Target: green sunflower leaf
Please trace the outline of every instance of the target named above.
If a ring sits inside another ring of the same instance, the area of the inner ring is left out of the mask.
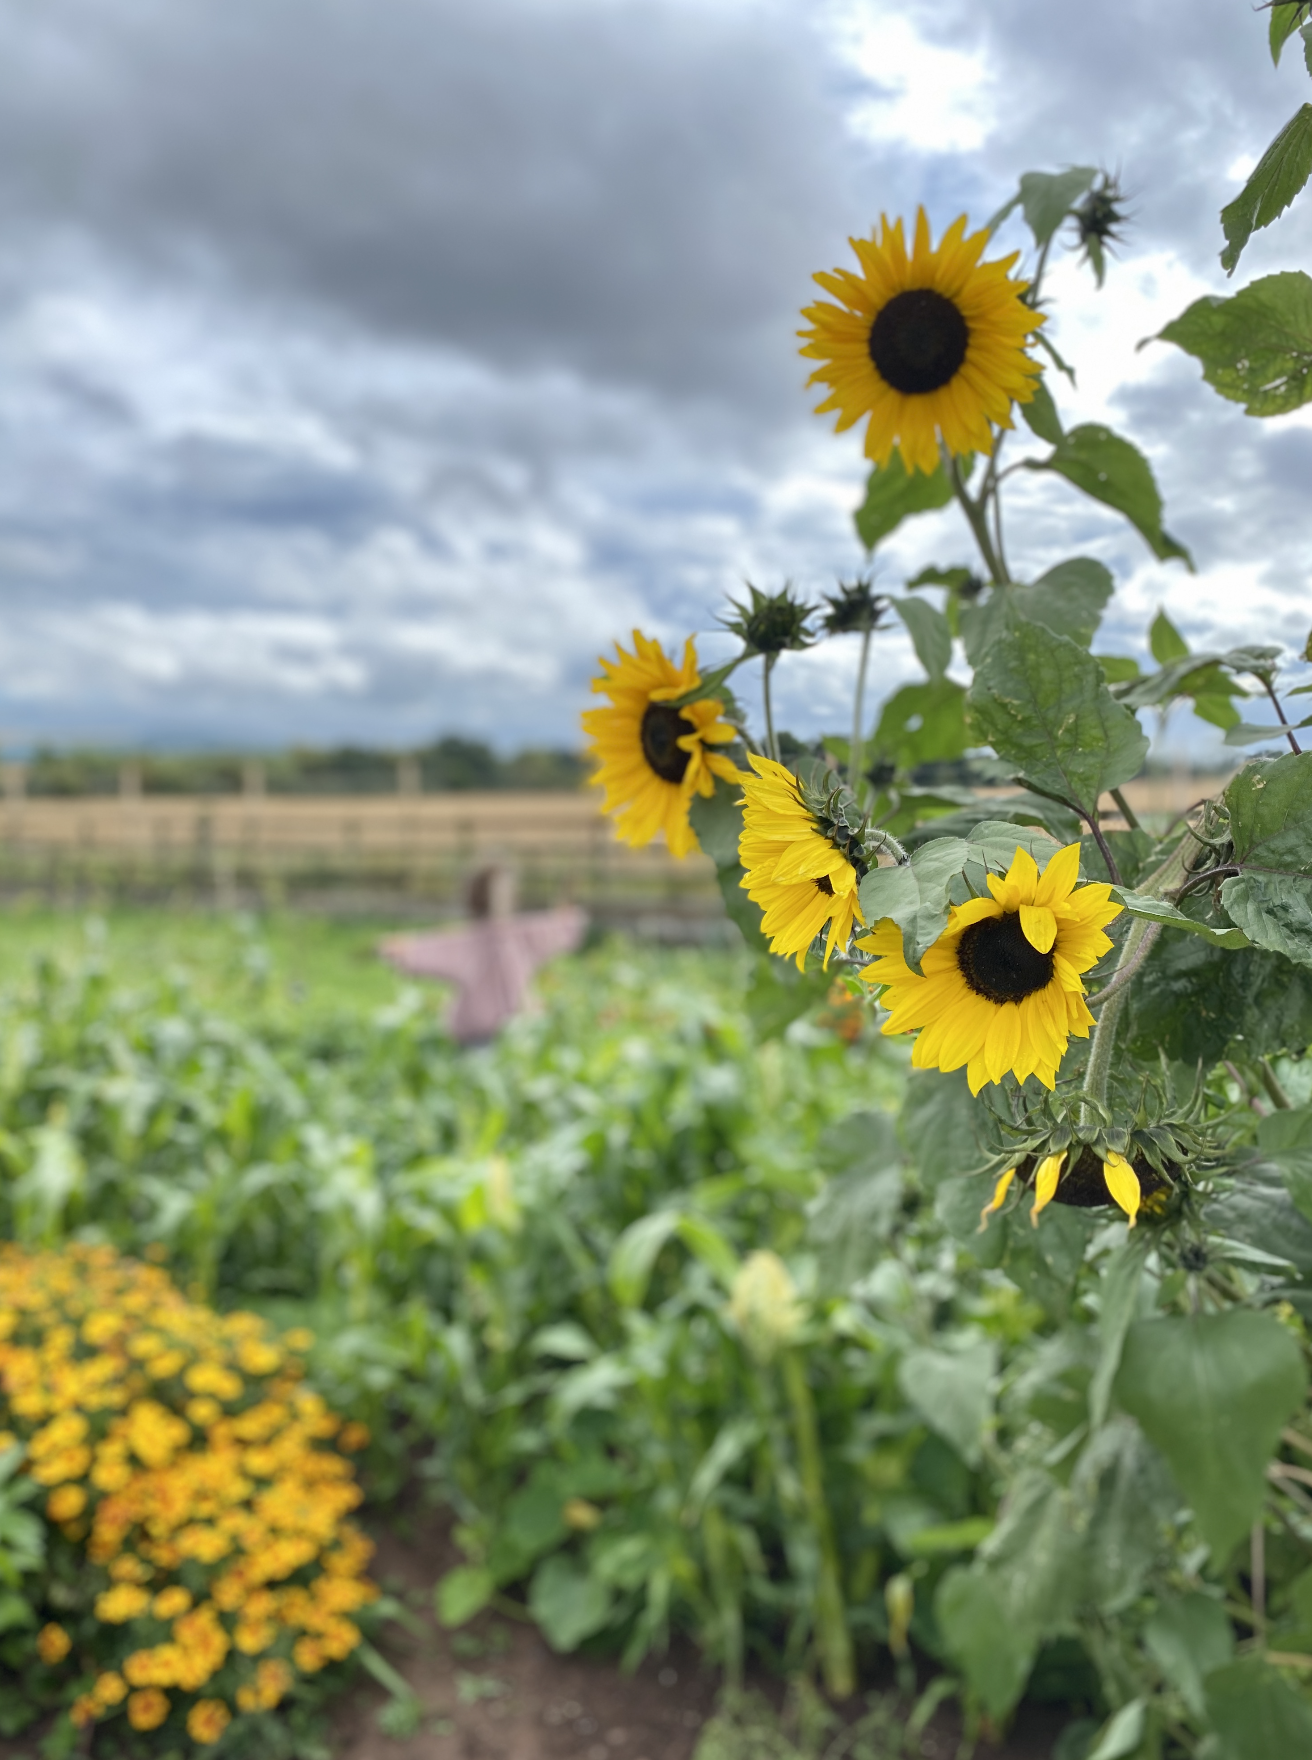
[[[886,466],[876,468],[870,473],[865,500],[854,516],[858,536],[868,550],[872,550],[907,518],[919,513],[940,510],[952,499],[952,487],[941,465],[932,473],[907,472],[899,453],[895,450]]]
[[[1041,247],[1050,242],[1078,199],[1087,191],[1098,175],[1095,167],[1072,167],[1057,173],[1026,172],[1020,179],[1020,203],[1037,245]]]
[[[1274,138],[1238,196],[1221,210],[1221,220],[1227,243],[1219,259],[1227,274],[1232,274],[1252,233],[1269,225],[1290,205],[1305,184],[1312,169],[1312,104],[1304,104]]]
[[[905,1398],[921,1415],[929,1427],[946,1440],[968,1466],[977,1466],[981,1460],[983,1437],[993,1418],[993,1379],[997,1371],[997,1348],[991,1340],[978,1340],[960,1350],[951,1352],[927,1347],[909,1349],[899,1366],[899,1384]]]
[[[1283,46],[1307,15],[1306,0],[1275,0],[1270,7],[1269,30],[1269,45],[1274,65],[1278,65]]]
[[[871,762],[889,761],[900,769],[914,769],[922,763],[959,758],[966,751],[965,689],[948,678],[902,687],[886,701],[869,747]]]
[[[1203,1677],[1233,1660],[1235,1643],[1233,1628],[1222,1604],[1208,1595],[1193,1593],[1161,1601],[1144,1629],[1145,1644],[1167,1680],[1178,1689],[1191,1713],[1201,1720],[1206,1714]]]
[[[1159,609],[1150,628],[1149,637],[1150,652],[1160,667],[1173,661],[1186,658],[1190,655],[1188,644],[1162,609]]]
[[[1104,679],[1109,685],[1129,683],[1138,679],[1142,675],[1139,663],[1131,657],[1125,656],[1100,654],[1095,656],[1102,670]]]
[[[1195,920],[1164,900],[1136,893],[1125,888],[1113,888],[1113,897],[1119,898],[1131,915],[1167,926],[1184,930],[1200,936],[1214,946],[1232,949],[1237,949],[1250,944],[1250,938],[1242,929],[1221,927]]]
[[[1162,529],[1162,501],[1148,460],[1129,442],[1101,424],[1085,424],[1070,430],[1046,460],[1023,460],[1027,469],[1055,472],[1094,499],[1125,515],[1160,560],[1179,559],[1193,572],[1195,567],[1187,549]]]
[[[892,597],[890,602],[901,618],[911,638],[916,654],[932,683],[938,683],[943,677],[952,655],[952,633],[947,617],[927,600],[911,597]]]
[[[740,791],[738,786],[717,778],[714,793],[709,799],[695,794],[690,806],[690,821],[703,851],[715,863],[717,880],[727,913],[740,931],[749,947],[760,953],[768,952],[768,943],[760,928],[761,912],[740,885],[745,871],[738,860],[738,847],[743,823]]]
[[[1209,1721],[1222,1743],[1226,1760],[1271,1760],[1275,1757],[1312,1753],[1312,1709],[1279,1672],[1256,1656],[1249,1656],[1209,1673],[1205,1682],[1206,1707]]]
[[[1221,900],[1226,911],[1253,944],[1281,954],[1297,964],[1312,966],[1312,876],[1261,873],[1256,871],[1227,879],[1221,887]]]
[[[1039,792],[1058,797],[1086,814],[1096,812],[1102,794],[1137,775],[1149,745],[1133,714],[1111,697],[1098,662],[1075,642],[1008,610],[1005,637],[992,642],[978,667],[967,700],[967,728],[973,740],[991,745],[999,757],[1015,765],[1019,779]]]
[[[1204,380],[1228,400],[1243,404],[1247,414],[1265,418],[1292,410],[1312,400],[1312,278],[1301,271],[1287,271],[1263,277],[1231,298],[1207,296],[1197,300],[1158,334],[1159,339],[1176,345],[1202,363]]]
[[[1139,1423],[1170,1466],[1218,1566],[1259,1515],[1265,1492],[1265,1471],[1283,1426],[1306,1397],[1307,1377],[1301,1350],[1291,1333],[1271,1314],[1235,1310],[1220,1314],[1140,1320],[1129,1329],[1114,1387],[1116,1399]]]
[[[1056,406],[1046,382],[1042,377],[1034,381],[1034,392],[1030,400],[1020,403],[1019,407],[1026,424],[1037,437],[1051,445],[1058,445],[1064,437],[1064,432]]]
[[[1230,783],[1225,792],[1235,856],[1240,865],[1287,871],[1312,871],[1312,752],[1249,762]]]
[[[960,624],[968,659],[975,666],[1003,628],[1007,609],[1088,647],[1100,623],[1101,615],[1115,588],[1107,567],[1093,558],[1075,557],[1054,566],[1034,582],[993,589],[986,601],[962,608]]]

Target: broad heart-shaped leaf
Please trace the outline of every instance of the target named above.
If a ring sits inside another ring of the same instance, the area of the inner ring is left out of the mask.
[[[1229,400],[1243,404],[1248,415],[1267,417],[1291,411],[1312,399],[1312,279],[1302,271],[1286,271],[1263,277],[1231,298],[1207,296],[1197,300],[1159,333],[1160,339],[1174,344],[1201,361],[1205,381]]]
[[[869,754],[872,761],[888,760],[901,769],[912,769],[925,762],[955,759],[966,750],[965,690],[951,679],[941,678],[937,681],[903,686],[886,701],[870,743]]]
[[[1235,1644],[1233,1628],[1221,1602],[1199,1592],[1162,1600],[1144,1628],[1144,1643],[1168,1681],[1179,1690],[1193,1716],[1201,1720],[1205,1715],[1204,1678],[1215,1669],[1222,1668],[1233,1660]]]
[[[1265,1493],[1265,1472],[1283,1425],[1306,1397],[1307,1379],[1301,1351],[1293,1337],[1272,1314],[1234,1310],[1195,1318],[1160,1318],[1136,1322],[1128,1332],[1114,1389],[1117,1400],[1139,1423],[1165,1457],[1219,1568],[1259,1514]]]
[[[1180,559],[1193,571],[1194,566],[1190,553],[1164,530],[1161,523],[1162,503],[1152,471],[1145,457],[1129,442],[1101,424],[1085,424],[1070,430],[1046,460],[1024,461],[1029,469],[1051,471],[1061,475],[1084,493],[1123,514],[1135,526],[1159,560]]]
[[[919,660],[932,682],[941,680],[951,659],[952,647],[952,633],[946,616],[926,600],[912,597],[902,598],[893,597],[891,602],[907,629]]]
[[[875,468],[870,475],[865,499],[854,517],[857,533],[866,548],[872,550],[907,518],[919,513],[934,511],[945,507],[952,498],[951,484],[941,464],[933,473],[907,472],[898,452],[894,451],[887,465]]]
[[[950,1656],[962,1669],[969,1684],[993,1719],[1003,1719],[1019,1699],[1032,1667],[1038,1644],[1037,1635],[1012,1621],[1004,1589],[991,1575],[972,1567],[954,1566],[944,1575],[936,1593],[934,1607],[936,1622]]]
[[[899,1367],[899,1384],[904,1395],[932,1429],[944,1438],[970,1467],[977,1466],[981,1457],[983,1437],[993,1413],[992,1381],[997,1369],[996,1349],[991,1341],[982,1340],[957,1353],[922,1347],[907,1351]]]
[[[1099,625],[1102,610],[1114,592],[1113,578],[1103,564],[1091,558],[1077,557],[1058,564],[1034,582],[994,588],[985,601],[964,608],[960,614],[961,631],[968,659],[976,667],[997,635],[1006,629],[1006,611],[1011,611],[1088,647]]]
[[[1232,273],[1252,233],[1272,223],[1297,196],[1312,171],[1312,105],[1305,102],[1273,140],[1237,197],[1221,210],[1221,220],[1227,243],[1220,260],[1228,275]]]
[[[1255,760],[1245,766],[1226,788],[1225,795],[1236,859],[1241,865],[1288,871],[1312,871],[1312,751],[1268,760]]]
[[[1072,167],[1057,173],[1028,172],[1022,175],[1020,182],[1020,200],[1025,218],[1033,233],[1037,245],[1041,247],[1050,241],[1074,205],[1090,186],[1097,175],[1096,169],[1089,167]]]
[[[1111,697],[1098,663],[1075,642],[1008,611],[1008,629],[992,643],[977,670],[967,700],[968,728],[975,740],[991,745],[999,757],[1015,765],[1020,780],[1042,792],[1060,797],[1086,813],[1096,812],[1101,794],[1138,774],[1149,744],[1133,715]]]
[[[1249,937],[1241,928],[1223,928],[1194,919],[1163,900],[1139,894],[1124,888],[1118,888],[1113,891],[1131,915],[1167,926],[1184,930],[1200,936],[1215,946],[1234,949],[1249,945]]]
[[[760,953],[768,952],[768,944],[760,929],[761,913],[741,886],[744,870],[738,860],[738,847],[743,823],[740,789],[735,785],[717,778],[714,793],[709,799],[694,794],[690,808],[690,821],[703,851],[716,865],[717,879],[728,915],[741,932],[748,946]]]
[[[570,1652],[607,1622],[612,1599],[611,1590],[572,1558],[556,1554],[539,1564],[530,1583],[528,1607],[548,1643],[558,1652]]]
[[[1295,875],[1249,872],[1226,880],[1221,889],[1222,906],[1253,944],[1281,954],[1297,964],[1312,966],[1312,875]]]
[[[1293,1760],[1294,1756],[1312,1755],[1312,1709],[1276,1670],[1256,1656],[1249,1656],[1210,1673],[1204,1683],[1208,1721],[1221,1742],[1222,1760]]]

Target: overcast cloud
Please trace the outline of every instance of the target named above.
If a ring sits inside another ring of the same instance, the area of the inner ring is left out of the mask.
[[[812,417],[794,336],[812,270],[844,261],[848,234],[925,201],[939,230],[963,209],[982,222],[1024,169],[1086,162],[1120,169],[1134,199],[1135,227],[1102,296],[1072,263],[1057,272],[1055,333],[1081,376],[1058,394],[1067,419],[1113,419],[1154,458],[1174,532],[1195,550],[1199,575],[1155,563],[1139,541],[1057,484],[1029,487],[1010,516],[1014,561],[1035,572],[1078,547],[1107,560],[1122,586],[1103,644],[1134,652],[1159,602],[1199,641],[1307,636],[1312,426],[1300,415],[1261,425],[1216,398],[1175,350],[1134,347],[1201,292],[1220,291],[1218,207],[1307,89],[1300,56],[1272,72],[1262,20],[1241,0],[1106,0],[1098,9],[1003,0],[484,0],[236,0],[182,8],[166,0],[0,0],[0,656],[0,736],[258,744],[345,739],[401,745],[456,730],[516,744],[571,741],[597,651],[638,623],[667,639],[704,629],[744,577],[821,591],[863,563],[849,519],[864,477],[859,441]],[[839,645],[780,668],[785,714],[799,732],[844,722],[851,655]],[[900,533],[878,564],[890,587],[923,562],[968,560],[965,536],[949,513]],[[1305,259],[1312,222],[1300,208],[1250,249],[1236,281]],[[913,672],[906,644],[893,639],[880,660],[887,682]]]

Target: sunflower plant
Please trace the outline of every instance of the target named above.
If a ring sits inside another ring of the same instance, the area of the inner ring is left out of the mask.
[[[1157,559],[1193,571],[1192,555],[1167,528],[1152,465],[1132,440],[1103,425],[1062,420],[1063,358],[1046,278],[1055,252],[1075,251],[1101,285],[1127,216],[1116,179],[1080,166],[1022,177],[1016,195],[981,228],[958,216],[937,233],[924,210],[850,241],[856,265],[821,271],[801,343],[839,434],[862,423],[871,472],[855,521],[872,568],[819,606],[756,590],[728,621],[741,652],[677,699],[685,752],[712,726],[726,729],[712,780],[669,795],[675,853],[699,849],[714,862],[729,911],[762,960],[791,963],[797,1015],[838,982],[881,1037],[910,1049],[904,1142],[961,1266],[984,1267],[1035,1304],[1035,1354],[1002,1397],[1010,1428],[992,1461],[1003,1500],[991,1534],[938,1579],[920,1640],[954,1676],[973,1716],[997,1726],[1011,1714],[1040,1655],[1065,1642],[1098,1684],[1078,1753],[1113,1759],[1312,1752],[1312,1422],[1307,1404],[1312,1275],[1312,760],[1295,707],[1312,657],[1260,642],[1195,653],[1162,611],[1147,634],[1153,666],[1094,648],[1116,581],[1098,558],[1054,555],[1036,579],[1012,569],[1008,497],[1021,480],[1074,510],[1073,491],[1122,517]],[[1312,282],[1283,274],[1229,298],[1200,301],[1161,333],[1202,360],[1208,382],[1262,416],[1312,398],[1303,340]],[[1180,702],[1253,755],[1219,793],[1171,819],[1137,816],[1125,793],[1149,754],[1143,714]],[[852,731],[806,745],[775,728],[769,681],[792,649],[861,635]],[[956,505],[966,552],[874,592],[877,549],[906,520]],[[1225,217],[1229,269],[1247,235],[1293,197],[1278,142]],[[595,750],[612,807],[653,799],[659,771],[641,736],[664,679],[627,711],[625,795],[617,802],[607,748]],[[907,631],[924,676],[864,710],[871,655],[893,626]],[[723,682],[761,656],[765,723],[759,739]],[[1297,27],[1312,41],[1307,5],[1272,9],[1273,55]],[[998,255],[993,235],[1020,218],[1027,246]],[[970,1389],[944,1383],[945,1400],[969,1402]],[[1309,129],[1307,105],[1282,136]]]

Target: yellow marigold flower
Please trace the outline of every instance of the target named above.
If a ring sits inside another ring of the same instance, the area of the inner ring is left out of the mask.
[[[53,1490],[46,1502],[46,1512],[51,1521],[62,1524],[72,1521],[82,1513],[87,1504],[87,1494],[82,1486],[64,1483]]]
[[[269,1648],[277,1638],[279,1628],[270,1620],[254,1620],[245,1617],[236,1625],[233,1636],[235,1647],[244,1654],[253,1655]]]
[[[92,1451],[84,1446],[62,1450],[35,1461],[30,1470],[32,1479],[40,1484],[50,1486],[85,1477],[92,1464]]]
[[[199,1744],[210,1745],[218,1741],[231,1719],[231,1713],[226,1703],[220,1699],[208,1698],[197,1701],[189,1711],[186,1725],[188,1734]]]
[[[28,1443],[30,1457],[35,1461],[62,1454],[84,1442],[89,1433],[88,1421],[81,1412],[70,1411],[61,1414],[35,1432]]]
[[[302,1673],[310,1674],[320,1671],[329,1660],[319,1640],[308,1636],[297,1639],[293,1646],[293,1660],[296,1666]]]
[[[127,1701],[128,1720],[134,1729],[145,1732],[157,1728],[166,1720],[170,1709],[170,1702],[166,1694],[155,1687],[148,1687],[131,1693]]]
[[[245,1374],[256,1377],[266,1377],[275,1373],[282,1364],[282,1352],[268,1342],[256,1339],[244,1339],[237,1345],[236,1354],[238,1365]]]
[[[159,1592],[154,1598],[151,1604],[151,1611],[154,1617],[161,1620],[171,1620],[187,1612],[192,1607],[192,1596],[189,1590],[180,1585],[172,1585]]]
[[[293,1327],[282,1335],[282,1341],[288,1350],[299,1353],[310,1352],[316,1341],[316,1336],[313,1331],[305,1327]]]
[[[137,1583],[121,1582],[97,1596],[94,1608],[96,1618],[107,1624],[122,1624],[138,1617],[149,1609],[151,1598],[146,1589]]]
[[[184,1420],[153,1399],[137,1399],[129,1406],[127,1414],[127,1435],[132,1450],[147,1467],[156,1469],[168,1466],[177,1452],[190,1440],[191,1430]]]
[[[151,1566],[133,1554],[123,1553],[113,1559],[108,1566],[109,1574],[114,1581],[141,1583],[149,1581],[154,1574]]]
[[[81,1329],[83,1339],[94,1348],[101,1348],[119,1335],[125,1329],[125,1319],[121,1314],[111,1309],[97,1309],[89,1313],[83,1323]]]
[[[94,1721],[101,1708],[92,1694],[82,1694],[75,1699],[69,1710],[69,1719],[75,1728],[82,1728]]]
[[[121,1674],[115,1671],[108,1671],[99,1675],[94,1684],[91,1695],[98,1707],[112,1708],[123,1702],[128,1692],[127,1685]]]
[[[709,748],[734,741],[737,730],[721,719],[723,702],[710,697],[675,708],[670,704],[700,684],[694,641],[688,638],[681,667],[676,667],[658,643],[635,631],[632,655],[617,644],[617,661],[599,660],[604,676],[593,681],[592,690],[610,698],[610,707],[585,711],[580,720],[591,741],[587,755],[598,764],[592,781],[605,789],[604,810],[617,816],[617,837],[632,847],[644,847],[662,830],[671,853],[680,859],[700,847],[688,817],[693,795],[712,796],[715,775],[733,783],[740,775],[731,760]]]
[[[979,262],[990,236],[983,229],[967,238],[964,214],[948,228],[936,250],[931,247],[927,216],[918,211],[912,252],[907,253],[902,222],[881,217],[881,236],[849,240],[861,266],[859,275],[842,268],[813,278],[841,303],[820,302],[805,308],[804,355],[821,362],[807,383],[827,385],[830,393],[816,413],[836,412],[840,433],[868,415],[865,454],[882,468],[897,445],[906,470],[932,473],[940,462],[940,443],[953,455],[993,451],[993,426],[1011,428],[1011,403],[1031,400],[1040,368],[1024,351],[1027,340],[1044,320],[1022,297],[1029,284],[1008,277],[1019,253],[988,263]]]
[[[223,1401],[232,1401],[240,1397],[244,1389],[241,1378],[234,1371],[214,1362],[202,1361],[192,1365],[183,1376],[184,1383],[194,1394],[210,1394]]]
[[[337,1436],[338,1446],[346,1452],[357,1452],[369,1446],[371,1434],[367,1426],[357,1421],[350,1421],[342,1426]]]
[[[782,764],[754,753],[748,758],[756,775],[743,781],[743,829],[738,850],[745,872],[740,884],[762,911],[762,931],[769,939],[771,951],[783,957],[794,956],[799,970],[804,968],[806,953],[814,939],[829,925],[824,962],[826,967],[835,947],[845,947],[855,924],[864,924],[857,893],[861,876],[846,853],[837,847],[805,803],[799,779]]]
[[[146,1360],[145,1368],[153,1380],[168,1380],[179,1374],[188,1361],[187,1354],[181,1349],[173,1349],[156,1354]]]
[[[223,1407],[210,1395],[201,1395],[188,1400],[183,1408],[188,1421],[198,1429],[207,1429],[223,1416]]]
[[[1082,977],[1113,945],[1102,930],[1123,908],[1110,902],[1110,885],[1078,883],[1080,844],[1074,843],[1052,855],[1041,875],[1033,858],[1019,846],[1006,876],[988,875],[990,895],[951,908],[948,926],[922,958],[923,975],[915,973],[905,962],[901,931],[887,918],[857,945],[880,956],[860,974],[865,982],[884,987],[883,1001],[891,1013],[881,1030],[886,1034],[919,1033],[911,1056],[914,1067],[954,1070],[965,1064],[971,1093],[1011,1072],[1021,1081],[1034,1074],[1050,1090],[1071,1035],[1086,1037],[1095,1020],[1086,1005]]]
[[[39,1658],[46,1666],[54,1666],[64,1659],[70,1652],[72,1645],[70,1636],[61,1624],[51,1622],[43,1626],[37,1637],[36,1645]]]

